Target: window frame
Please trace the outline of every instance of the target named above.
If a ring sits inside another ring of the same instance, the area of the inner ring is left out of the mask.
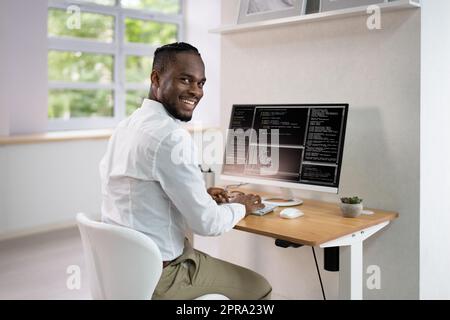
[[[93,129],[112,128],[121,120],[126,117],[126,92],[132,90],[149,90],[149,84],[126,82],[126,56],[136,56],[153,57],[154,52],[158,46],[138,43],[130,43],[125,41],[125,19],[130,18],[161,23],[169,23],[177,25],[177,41],[184,41],[184,1],[180,0],[180,12],[176,14],[169,14],[143,9],[128,9],[121,6],[120,0],[115,0],[115,5],[104,5],[89,3],[79,0],[48,0],[48,9],[61,9],[65,11],[71,5],[79,6],[81,13],[85,12],[113,16],[114,20],[114,37],[112,42],[103,42],[91,39],[83,39],[79,38],[47,36],[48,40],[48,51],[77,51],[96,54],[107,54],[112,56],[114,60],[113,81],[109,84],[90,82],[82,82],[48,81],[48,92],[53,89],[86,89],[91,90],[106,89],[111,90],[113,97],[113,117],[85,117],[65,119],[54,119],[48,118],[48,131]],[[49,107],[47,103],[47,112]]]

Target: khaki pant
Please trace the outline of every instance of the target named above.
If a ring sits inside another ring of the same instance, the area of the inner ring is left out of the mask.
[[[194,299],[205,294],[215,293],[224,295],[233,300],[246,300],[269,299],[272,289],[270,285],[264,277],[248,269],[217,259],[199,251],[192,249],[191,245],[186,240],[183,254],[164,268],[152,298],[156,300],[163,299],[168,299],[185,300]]]

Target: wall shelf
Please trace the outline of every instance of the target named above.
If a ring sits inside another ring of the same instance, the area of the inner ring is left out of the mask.
[[[356,16],[367,15],[367,6],[363,6],[357,7],[333,11],[297,16],[278,19],[242,24],[227,25],[214,29],[209,30],[210,33],[225,34],[244,32],[255,30],[265,29],[289,25],[336,19]],[[382,3],[378,4],[382,12],[386,12],[400,10],[421,8],[418,0],[398,0],[394,2]]]

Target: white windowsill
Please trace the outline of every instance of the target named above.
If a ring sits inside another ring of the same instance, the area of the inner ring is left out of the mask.
[[[20,135],[12,136],[6,136],[0,137],[0,145],[21,144],[25,144],[47,142],[57,142],[62,141],[81,140],[108,139],[112,133],[112,129],[103,129],[101,130],[89,130],[67,131],[60,131],[50,132],[39,134]]]
[[[77,140],[105,140],[109,139],[114,129],[101,129],[99,130],[88,130],[66,131],[58,131],[39,134],[20,135],[12,136],[0,136],[0,145],[30,144],[42,143],[51,142],[72,141]],[[218,130],[218,128],[211,127],[201,128],[189,127],[185,127],[189,132],[211,130]]]

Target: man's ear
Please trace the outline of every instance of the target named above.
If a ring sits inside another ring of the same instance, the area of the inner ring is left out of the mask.
[[[154,86],[159,87],[160,85],[160,76],[158,71],[157,70],[153,70],[151,73],[150,80],[151,80],[151,84]]]
[[[150,78],[151,82],[149,98],[158,100],[158,93],[160,85],[160,79],[159,72],[155,70],[154,69],[151,73]]]

